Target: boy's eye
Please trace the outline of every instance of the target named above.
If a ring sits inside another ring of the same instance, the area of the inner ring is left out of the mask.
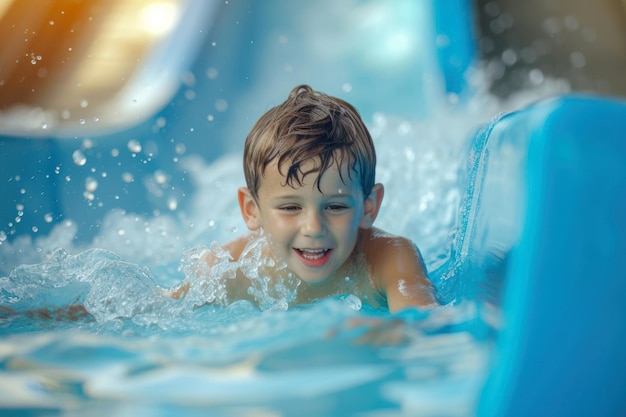
[[[300,207],[295,205],[287,205],[279,207],[280,210],[287,211],[296,211],[300,209]]]
[[[344,210],[348,208],[348,206],[341,204],[329,204],[327,207],[328,210],[335,211]]]

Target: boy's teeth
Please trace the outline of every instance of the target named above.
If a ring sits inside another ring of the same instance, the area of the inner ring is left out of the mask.
[[[322,257],[327,251],[327,249],[300,249],[300,251],[304,257],[306,257],[312,259],[317,259]]]

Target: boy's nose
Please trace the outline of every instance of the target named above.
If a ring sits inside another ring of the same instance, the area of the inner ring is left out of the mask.
[[[306,216],[304,220],[302,228],[303,232],[306,236],[311,236],[315,237],[323,235],[325,233],[326,227],[323,218],[321,214],[315,211],[309,211]]]

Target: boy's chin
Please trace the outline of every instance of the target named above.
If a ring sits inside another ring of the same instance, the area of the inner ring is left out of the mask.
[[[302,281],[307,284],[312,285],[320,285],[325,283],[328,282],[329,278],[328,276],[322,276],[307,274],[301,274],[295,273],[296,276]]]

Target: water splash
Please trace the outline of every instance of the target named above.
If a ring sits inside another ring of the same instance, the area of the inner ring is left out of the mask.
[[[249,298],[262,310],[287,310],[291,302],[295,301],[300,280],[286,270],[286,264],[277,261],[268,254],[267,238],[261,233],[254,234],[242,252],[238,260],[234,260],[230,253],[214,241],[209,249],[203,246],[199,246],[185,251],[180,269],[185,273],[185,283],[189,288],[184,301],[195,306],[200,306],[206,303],[214,303],[220,305],[227,305],[238,300],[237,293],[241,291],[234,288],[238,285],[246,287],[246,294],[243,298]],[[204,259],[211,258],[212,263],[210,267]],[[236,284],[229,286],[229,281],[239,280]]]
[[[230,253],[215,242],[209,247],[195,247],[184,251],[179,269],[184,275],[188,290],[180,300],[165,296],[167,291],[156,279],[148,268],[123,260],[115,253],[101,249],[89,249],[72,256],[62,249],[54,250],[45,261],[34,264],[24,264],[14,268],[8,276],[0,278],[0,304],[14,313],[43,315],[60,320],[71,318],[67,313],[70,306],[82,306],[91,317],[101,324],[105,324],[125,319],[142,326],[161,325],[169,326],[172,319],[189,316],[198,308],[208,304],[224,307],[238,302],[228,291],[228,281],[236,278],[239,271],[244,274],[249,286],[248,292],[261,310],[285,310],[295,298],[299,280],[294,278],[269,279],[272,274],[285,270],[285,266],[277,263],[265,254],[266,238],[258,235],[243,252],[239,261],[234,261]],[[209,251],[214,263],[210,268],[204,259]]]
[[[99,249],[92,249],[70,256],[63,248],[52,253],[48,260],[34,265],[21,265],[14,269],[9,276],[0,278],[0,303],[16,312],[28,312],[46,309],[52,312],[56,309],[74,305],[82,305],[99,323],[121,318],[132,318],[143,312],[153,311],[157,304],[162,304],[160,294],[161,290],[147,269],[124,261],[112,252]]]
[[[248,293],[253,296],[263,310],[287,310],[289,303],[295,300],[297,293],[297,289],[301,281],[286,270],[286,264],[277,261],[267,255],[269,252],[267,239],[264,235],[260,235],[247,245],[241,255],[239,263],[242,271],[251,282]]]

